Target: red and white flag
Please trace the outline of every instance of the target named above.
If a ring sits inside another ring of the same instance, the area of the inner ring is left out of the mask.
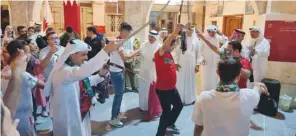
[[[50,7],[48,1],[49,0],[45,0],[43,6],[44,11],[43,12],[43,28],[44,32],[47,28],[47,27],[51,25],[52,22],[53,24],[53,19]]]

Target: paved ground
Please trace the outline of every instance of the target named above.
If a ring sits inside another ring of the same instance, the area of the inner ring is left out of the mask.
[[[140,122],[143,115],[139,113],[138,108],[138,94],[130,92],[131,93],[125,93],[124,98],[122,105],[122,111],[125,111],[127,116],[130,119],[125,123],[125,127],[116,129],[109,130],[108,121],[110,119],[111,115],[112,96],[107,100],[105,104],[97,104],[91,112],[92,125],[92,129],[93,135],[98,136],[134,136],[139,136],[137,135],[146,136],[150,136],[155,135],[157,128],[158,124],[158,120],[153,121],[149,122]],[[267,117],[260,114],[255,114],[252,118],[256,123],[264,128],[263,130],[250,130],[250,135],[253,136],[295,136],[296,132],[296,110],[292,110],[289,112],[285,112],[279,111],[278,119],[274,118]],[[181,132],[180,136],[189,136],[193,135],[193,131],[194,125],[191,119],[191,115],[193,110],[193,106],[185,106],[176,124],[180,128]],[[50,123],[44,123],[38,126],[39,129],[50,127]]]
[[[111,117],[111,110],[113,98],[112,94],[105,104],[97,104],[91,112],[92,126],[92,131],[94,136],[140,136],[151,136],[155,135],[158,125],[158,120],[153,121],[149,122],[140,122],[143,115],[139,113],[138,108],[138,93],[125,93],[124,96],[122,106],[122,111],[126,112],[126,114],[129,119],[125,124],[123,128],[116,129],[112,129],[108,126],[108,122]],[[252,116],[252,120],[256,122],[258,125],[263,127],[263,130],[250,130],[250,136],[296,136],[296,103],[294,103],[294,110],[286,112],[279,111],[277,118],[273,118],[261,115],[262,114],[256,114]],[[176,123],[177,127],[181,130],[181,134],[178,136],[192,136],[193,134],[194,123],[191,121],[191,117],[193,110],[193,106],[186,106],[182,111],[179,118]],[[289,96],[296,97],[296,85],[286,85],[282,84],[281,94],[288,94]],[[41,119],[42,124],[41,124],[36,127],[40,130],[45,129],[51,129],[51,123],[49,119]],[[200,73],[196,74],[197,93],[199,95],[201,87]]]

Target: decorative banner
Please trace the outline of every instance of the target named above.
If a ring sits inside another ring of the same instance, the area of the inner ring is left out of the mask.
[[[44,11],[43,12],[43,30],[44,32],[47,28],[47,27],[51,25],[52,22],[53,24],[53,19],[50,7],[48,1],[49,0],[45,0],[43,6]]]
[[[107,33],[106,32],[105,27],[105,25],[98,25],[94,26],[96,27],[98,33],[103,34]]]
[[[75,32],[79,35],[81,34],[80,31],[81,33],[80,20],[80,6],[78,2],[76,1],[72,1],[74,0],[70,1],[68,0],[66,3],[64,0],[63,4],[64,8],[64,27],[66,28],[67,26],[71,26]],[[85,29],[87,28],[82,28]]]
[[[63,4],[64,3],[70,2],[71,7],[72,6],[74,2],[75,1],[76,1],[77,4],[79,0],[68,0],[63,0]]]

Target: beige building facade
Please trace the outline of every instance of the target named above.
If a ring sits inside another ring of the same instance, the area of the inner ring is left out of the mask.
[[[230,26],[234,26],[242,29],[247,32],[244,42],[247,42],[251,39],[247,29],[253,26],[259,26],[262,30],[264,32],[266,21],[271,20],[296,21],[296,2],[292,1],[222,1],[218,2],[212,1],[196,1],[191,3],[191,19],[199,30],[203,30],[208,25],[214,24],[228,36],[230,31],[235,28]],[[118,35],[118,27],[121,22],[125,21],[131,24],[134,30],[140,27],[149,20],[150,12],[153,11],[158,11],[164,5],[154,5],[152,1],[121,1],[115,2],[93,1],[80,1],[81,35],[85,38],[86,27],[94,25],[101,26],[106,26],[106,34],[109,38]],[[42,3],[39,1],[1,1],[1,5],[8,5],[10,12],[10,22],[15,27],[19,25],[29,26],[34,24],[35,22],[42,23]],[[292,62],[288,62],[270,61],[268,71],[266,76],[270,78],[278,79],[285,84],[296,84],[296,63]],[[63,3],[60,1],[50,1],[49,3],[52,11],[54,22],[52,26],[60,33],[64,31],[64,22]],[[147,38],[149,28],[148,26],[145,30],[135,36],[144,42]],[[165,12],[172,12],[176,13],[173,20],[176,20],[177,13],[179,9],[179,6],[172,6]],[[181,23],[186,23],[188,19],[187,20],[186,6],[184,6],[181,21]],[[159,18],[159,20],[169,18],[166,14]]]

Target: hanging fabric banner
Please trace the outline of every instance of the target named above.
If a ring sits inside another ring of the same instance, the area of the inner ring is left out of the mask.
[[[69,0],[66,3],[64,0],[63,4],[64,8],[64,28],[68,27],[66,26],[71,26],[76,33],[80,36],[81,32],[80,19],[80,7],[79,2],[75,1],[77,0],[72,1],[74,0],[69,1]],[[83,30],[87,28],[82,28]]]

